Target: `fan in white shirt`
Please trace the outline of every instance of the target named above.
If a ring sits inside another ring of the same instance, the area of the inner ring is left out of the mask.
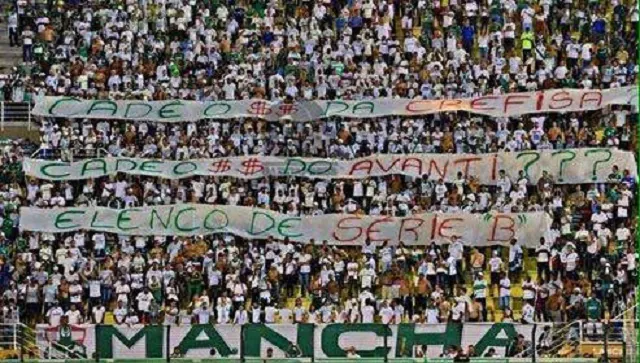
[[[236,311],[234,317],[233,323],[239,325],[243,325],[247,323],[248,321],[248,314],[243,305],[241,305]]]
[[[293,311],[290,309],[286,307],[279,309],[278,313],[280,317],[280,323],[283,324],[289,324],[293,323],[292,319],[293,315]]]
[[[262,322],[262,310],[258,304],[256,303],[255,302],[251,310],[251,322],[255,324],[258,324]]]
[[[152,300],[154,300],[153,294],[150,291],[148,287],[145,287],[144,290],[137,295],[136,299],[138,303],[138,310],[142,312],[149,312],[149,308],[151,304]]]
[[[208,324],[210,320],[212,313],[210,309],[206,303],[202,303],[200,306],[193,311],[193,315],[198,324]]]
[[[298,299],[296,302],[296,305],[293,310],[294,323],[298,323],[302,322],[305,315],[307,311],[307,309],[302,306],[301,302],[302,301]]]
[[[520,321],[524,324],[534,324],[535,308],[527,301],[526,300],[525,304],[522,309],[522,321]]]
[[[114,317],[117,324],[121,324],[125,323],[126,316],[128,315],[128,310],[125,305],[124,302],[120,301],[118,302],[118,306],[114,311]]]
[[[72,325],[76,325],[81,323],[82,321],[82,316],[81,312],[77,309],[75,304],[72,304],[70,310],[68,311],[64,314],[67,318],[68,324]]]
[[[58,306],[57,302],[54,302],[55,305],[48,310],[46,314],[46,315],[49,319],[49,324],[54,327],[60,326],[61,318],[64,314],[65,316],[63,309],[59,306]]]
[[[106,310],[105,306],[101,304],[100,304],[92,308],[93,322],[95,324],[100,324],[104,323],[104,318]]]
[[[139,324],[140,321],[138,316],[132,311],[130,311],[128,316],[125,319],[124,323],[129,325],[130,326]]]
[[[372,323],[374,322],[374,318],[375,310],[373,306],[367,304],[363,307],[361,309],[362,321],[360,322],[365,323]],[[391,309],[391,311],[391,316],[393,313]]]
[[[380,308],[379,315],[383,324],[388,324],[392,323],[394,316],[394,312],[392,308],[390,307],[386,301],[383,301]]]
[[[216,318],[217,316],[216,322],[219,324],[226,324],[230,322],[230,316],[231,306],[228,304],[223,304],[216,307]],[[205,303],[205,306],[208,306],[208,303]]]
[[[276,323],[276,318],[278,314],[278,311],[277,306],[273,305],[270,305],[265,307],[264,312],[264,322],[267,324],[271,324]]]

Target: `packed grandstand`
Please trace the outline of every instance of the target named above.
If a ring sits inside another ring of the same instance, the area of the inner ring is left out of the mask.
[[[638,4],[636,0],[99,0],[17,0],[5,16],[12,47],[21,47],[24,60],[3,83],[4,100],[30,102],[39,127],[38,140],[16,139],[2,146],[0,164],[0,318],[3,342],[9,325],[33,329],[36,339],[24,341],[38,358],[325,357],[439,357],[463,360],[469,357],[601,357],[604,345],[581,342],[608,340],[609,357],[615,357],[626,336],[625,314],[635,315],[637,267],[636,235],[637,145]]]

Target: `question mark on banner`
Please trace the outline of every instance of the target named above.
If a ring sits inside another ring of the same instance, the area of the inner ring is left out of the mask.
[[[612,154],[610,150],[606,149],[598,149],[594,150],[589,150],[585,152],[585,156],[589,156],[590,154],[594,154],[603,153],[607,155],[605,158],[595,161],[593,165],[592,172],[592,180],[595,181],[597,180],[597,175],[596,173],[598,168],[598,164],[607,162],[611,160],[612,156]]]
[[[567,155],[567,157],[565,157],[560,161],[559,172],[559,176],[558,180],[559,182],[563,182],[563,173],[565,164],[570,161],[574,160],[576,156],[575,152],[567,150],[561,150],[563,151],[559,151],[552,153],[552,156],[561,155]]]
[[[528,171],[531,166],[540,159],[540,155],[538,152],[532,151],[526,151],[520,153],[516,156],[516,160],[522,158],[520,157],[525,157],[529,155],[533,155],[534,157],[529,161],[524,164],[524,172],[526,177],[530,176],[529,175]]]

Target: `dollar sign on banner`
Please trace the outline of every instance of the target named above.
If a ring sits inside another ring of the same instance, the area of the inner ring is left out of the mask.
[[[265,101],[259,100],[261,101],[255,101],[250,104],[248,112],[251,114],[255,115],[264,116],[268,115],[272,113],[272,111],[269,104]]]
[[[526,151],[520,153],[516,156],[516,160],[522,158],[520,157],[525,157],[530,155],[534,156],[532,159],[524,164],[524,172],[526,177],[530,176],[528,171],[531,166],[540,159],[540,155],[538,152],[532,151]]]
[[[595,181],[597,180],[597,174],[598,164],[607,162],[611,160],[612,154],[610,150],[606,149],[599,149],[595,150],[589,150],[585,152],[585,156],[588,156],[592,154],[596,154],[600,153],[608,155],[605,158],[595,161],[592,168],[592,180]]]
[[[215,173],[220,173],[229,171],[231,168],[231,162],[227,159],[221,159],[214,161],[211,163],[211,167],[209,169],[210,172]]]
[[[561,155],[567,155],[567,157],[565,157],[560,161],[559,170],[559,176],[558,181],[561,182],[563,181],[563,175],[564,167],[566,163],[575,159],[576,155],[573,151],[565,150],[561,150],[563,151],[559,151],[552,153],[552,156]]]
[[[264,170],[264,167],[261,162],[258,158],[250,158],[242,162],[242,170],[239,170],[242,174],[247,175],[251,175],[255,174]]]

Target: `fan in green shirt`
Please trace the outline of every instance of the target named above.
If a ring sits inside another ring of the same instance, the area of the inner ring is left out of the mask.
[[[82,59],[82,60],[86,62],[87,58],[88,58],[89,50],[88,46],[84,45],[83,45],[78,48],[78,54]]]
[[[483,279],[481,278],[477,278],[479,279],[474,280],[473,287],[474,297],[482,299],[486,298],[487,288],[487,282]]]
[[[528,6],[529,1],[525,0],[519,0],[517,4],[517,10],[515,10],[519,13]]]
[[[5,244],[0,244],[0,256],[11,256],[13,255],[11,251],[9,246]]]
[[[27,241],[24,237],[20,237],[18,238],[17,238],[15,243],[16,247],[16,252],[19,253],[23,253],[28,252],[28,246]]]
[[[5,217],[0,228],[6,237],[10,239],[13,237],[13,229],[14,224],[12,220],[10,218],[6,217]]]
[[[255,12],[260,18],[264,18],[265,14],[266,4],[264,0],[254,0],[252,3],[251,10]]]
[[[430,37],[432,33],[433,27],[433,23],[434,19],[433,14],[430,9],[426,9],[422,19],[422,35],[426,37]]]
[[[616,132],[617,133],[615,128],[611,126],[607,126],[605,129],[605,136],[608,138],[616,136]]]
[[[618,166],[614,166],[611,173],[609,174],[608,179],[609,181],[614,182],[620,182],[622,179],[622,174],[619,170]]]
[[[200,295],[202,290],[202,279],[201,275],[197,272],[194,272],[189,276],[188,281],[188,290],[189,298],[191,299]]]
[[[169,66],[169,70],[171,75],[175,77],[179,76],[180,74],[180,70],[178,65],[177,62],[171,62]]]
[[[620,196],[618,192],[614,189],[610,189],[606,194],[607,200],[612,203],[616,203],[618,200]]]
[[[152,294],[155,301],[159,303],[163,302],[162,286],[161,284],[157,279],[153,279],[151,283],[150,284],[150,290]]]
[[[566,78],[563,82],[563,86],[567,88],[576,88],[577,86],[577,84],[573,78]]]
[[[344,67],[345,69],[344,63],[343,63],[339,61],[336,61],[331,64],[331,68],[335,70],[337,75],[341,76],[344,71]]]
[[[504,25],[501,2],[497,1],[496,1],[492,3],[490,10],[490,15],[492,19],[497,18],[501,19],[498,23],[494,23],[492,26],[492,30],[497,29],[495,28],[500,28]]]
[[[602,315],[602,304],[596,297],[595,291],[592,291],[591,296],[587,301],[586,304],[587,316],[589,320],[599,320]]]

